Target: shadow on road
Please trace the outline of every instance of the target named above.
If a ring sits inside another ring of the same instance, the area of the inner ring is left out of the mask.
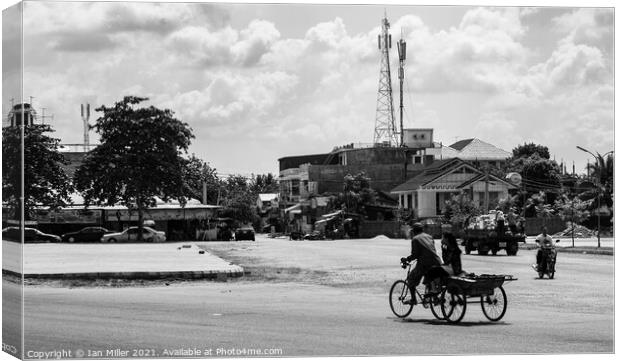
[[[502,322],[479,321],[475,322],[470,322],[464,321],[457,323],[449,323],[445,321],[441,320],[433,319],[418,319],[404,318],[404,319],[393,317],[387,317],[395,322],[406,323],[420,323],[432,325],[440,325],[460,327],[486,326],[503,325],[501,326],[511,325],[510,323]]]

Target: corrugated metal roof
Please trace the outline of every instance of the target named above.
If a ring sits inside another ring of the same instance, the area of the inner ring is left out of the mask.
[[[439,161],[435,161],[420,174],[412,178],[406,182],[394,188],[391,192],[400,192],[416,190],[421,186],[424,185],[441,176],[450,170],[465,163],[464,161],[458,158],[453,158]]]
[[[450,146],[455,149],[459,149],[458,157],[465,160],[505,160],[511,157],[512,154],[493,145],[476,138],[460,141]]]

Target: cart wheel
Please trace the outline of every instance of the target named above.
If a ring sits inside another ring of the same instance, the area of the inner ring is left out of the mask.
[[[411,312],[414,304],[405,304],[404,302],[411,299],[412,297],[416,297],[412,293],[407,283],[403,279],[395,282],[391,288],[389,301],[391,310],[397,317],[402,318],[407,317]]]
[[[500,320],[504,315],[506,311],[507,304],[507,300],[505,292],[502,286],[493,289],[493,294],[484,296],[481,296],[480,301],[482,310],[485,316],[491,321],[495,322]]]
[[[478,254],[481,255],[488,255],[489,250],[487,249],[478,249]]]
[[[466,311],[467,305],[467,301],[466,297],[463,292],[459,287],[453,287],[449,288],[446,288],[442,294],[442,300],[441,307],[442,313],[445,319],[450,323],[457,323],[461,321]]]

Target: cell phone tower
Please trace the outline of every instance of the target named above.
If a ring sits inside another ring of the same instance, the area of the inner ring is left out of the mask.
[[[89,150],[89,131],[90,127],[89,123],[90,113],[90,105],[88,102],[85,107],[84,104],[81,104],[81,117],[83,121],[84,129],[84,152],[88,152]]]
[[[381,63],[379,84],[377,102],[375,126],[374,139],[375,144],[382,143],[380,144],[398,145],[394,121],[394,110],[390,66],[389,51],[391,48],[391,36],[389,33],[390,24],[386,14],[382,22],[382,32],[378,37],[378,47],[381,52]]]

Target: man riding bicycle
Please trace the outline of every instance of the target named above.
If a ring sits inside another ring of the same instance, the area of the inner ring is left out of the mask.
[[[416,222],[412,227],[412,231],[413,235],[411,245],[411,254],[407,257],[401,258],[401,262],[410,262],[415,259],[417,259],[417,263],[413,270],[409,274],[407,278],[407,282],[411,290],[414,290],[420,282],[423,276],[431,269],[442,264],[441,260],[436,251],[433,238],[429,235],[424,233],[422,224]],[[411,300],[404,302],[415,304],[416,301],[414,296]],[[427,279],[424,283],[428,283]]]

